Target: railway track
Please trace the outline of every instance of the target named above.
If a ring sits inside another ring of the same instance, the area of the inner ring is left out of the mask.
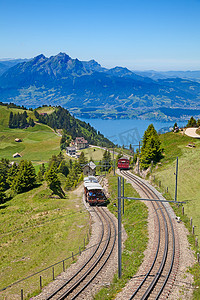
[[[93,251],[88,259],[77,272],[52,293],[47,295],[45,299],[54,299],[58,300],[65,299],[82,299],[87,299],[91,298],[90,290],[88,288],[92,283],[93,281],[101,271],[106,264],[112,253],[116,242],[116,228],[114,222],[107,212],[105,208],[101,207],[94,207],[93,210],[97,215],[101,223],[102,229],[100,237],[99,235],[99,240]]]
[[[175,231],[174,227],[175,225],[166,207],[162,202],[158,201],[159,202],[151,201],[155,214],[155,229],[154,244],[152,248],[151,260],[148,265],[145,269],[145,274],[137,279],[134,290],[132,290],[131,294],[130,299],[167,299],[172,288],[173,283],[176,275],[179,256],[179,246],[177,237]],[[124,177],[129,179],[131,181],[141,189],[146,198],[151,199],[159,199],[156,193],[138,177],[127,171],[121,171],[121,173]]]

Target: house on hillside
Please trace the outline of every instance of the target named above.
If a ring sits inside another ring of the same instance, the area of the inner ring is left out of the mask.
[[[83,174],[86,175],[93,175],[93,177],[96,173],[96,165],[91,161],[83,167]]]
[[[86,141],[84,137],[76,137],[76,138],[75,140],[71,142],[72,147],[73,146],[78,150],[86,148],[89,146],[87,139]]]
[[[13,158],[21,157],[22,156],[18,153],[14,153],[16,154],[13,154]]]
[[[76,156],[76,148],[74,147],[66,147],[66,154],[70,156]]]
[[[16,137],[15,142],[22,142],[22,139],[18,138],[17,139]]]

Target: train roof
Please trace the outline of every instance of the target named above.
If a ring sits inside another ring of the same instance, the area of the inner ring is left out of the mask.
[[[129,161],[129,158],[125,157],[122,157],[117,160],[119,161],[124,160]]]
[[[84,182],[94,182],[98,183],[98,181],[96,177],[94,176],[89,176],[84,178]]]
[[[88,189],[86,190],[103,190],[103,188],[99,183],[93,182],[84,182],[84,186]]]

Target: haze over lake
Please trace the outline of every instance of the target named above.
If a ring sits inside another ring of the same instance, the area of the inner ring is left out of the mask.
[[[173,127],[174,122],[162,122],[150,120],[128,119],[113,120],[97,119],[81,119],[81,120],[91,124],[94,128],[102,133],[106,137],[116,144],[129,146],[131,144],[137,144],[142,139],[144,132],[152,122],[157,131],[164,129],[164,131],[167,131],[167,128]],[[178,122],[178,127],[185,126],[187,122]]]

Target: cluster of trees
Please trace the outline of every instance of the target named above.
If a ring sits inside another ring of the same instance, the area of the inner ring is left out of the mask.
[[[40,123],[46,124],[51,127],[55,129],[64,129],[66,133],[72,137],[73,139],[80,136],[84,136],[88,141],[91,145],[92,144],[109,147],[113,147],[113,143],[103,136],[100,132],[95,130],[89,123],[84,122],[77,119],[69,113],[67,109],[58,106],[53,113],[45,115],[41,115],[36,111],[38,110],[34,110],[35,117],[37,118]]]
[[[84,153],[82,152],[77,162],[77,160],[71,161],[73,160],[66,161],[62,153],[58,155],[53,155],[50,160],[47,168],[46,170],[44,164],[41,165],[38,173],[37,176],[39,182],[46,180],[49,187],[53,192],[63,196],[64,193],[61,187],[61,182],[59,179],[59,173],[63,174],[66,178],[65,181],[64,190],[69,190],[73,187],[76,187],[79,182],[83,179],[82,169],[85,164],[87,163],[87,159],[85,157]]]
[[[6,199],[6,190],[10,189],[11,192],[10,195],[13,195],[17,193],[22,193],[28,191],[36,186],[36,184],[46,181],[49,188],[56,194],[63,197],[64,193],[61,186],[61,182],[59,174],[64,175],[65,183],[64,190],[69,190],[73,187],[76,187],[79,182],[83,179],[83,166],[88,162],[83,152],[82,152],[78,160],[71,161],[73,160],[66,161],[62,153],[54,155],[50,159],[47,168],[43,163],[40,167],[37,176],[31,161],[21,160],[19,164],[16,163],[12,164],[6,159],[2,159],[0,162],[0,203],[3,203]]]
[[[161,147],[161,142],[159,138],[159,136],[153,125],[154,124],[150,124],[145,132],[143,137],[141,150],[140,157],[140,165],[142,169],[147,169],[150,165],[152,160],[155,163],[159,162],[162,157],[162,154],[163,150]]]
[[[9,187],[9,184],[7,182],[7,177],[9,169],[9,164],[10,164],[8,159],[6,159],[2,158],[0,162],[0,203],[3,203],[6,197],[5,193],[6,189],[10,188]]]
[[[187,127],[199,127],[200,125],[200,119],[197,119],[197,120],[192,116],[188,122],[186,126]]]
[[[14,104],[15,103],[4,103],[0,101],[0,105],[2,106],[6,106],[8,108],[14,108],[26,110],[28,109],[22,105],[22,106]],[[31,108],[28,110],[33,110]]]
[[[14,163],[12,166],[9,161],[10,160],[4,159],[3,158],[0,162],[0,203],[3,203],[6,198],[5,191],[10,188],[13,193],[20,193],[25,192],[31,189],[35,186],[36,182],[36,176],[35,169],[33,166],[31,161],[23,160],[21,160],[19,164]]]
[[[60,147],[61,151],[66,149],[66,146],[67,148],[70,144],[71,138],[71,136],[67,135],[66,130],[63,130],[63,132],[60,142]]]
[[[28,116],[26,111],[25,111],[22,113],[13,114],[13,112],[10,112],[9,121],[9,128],[25,128],[29,126],[33,127],[35,124],[32,118],[29,118],[27,121]]]

